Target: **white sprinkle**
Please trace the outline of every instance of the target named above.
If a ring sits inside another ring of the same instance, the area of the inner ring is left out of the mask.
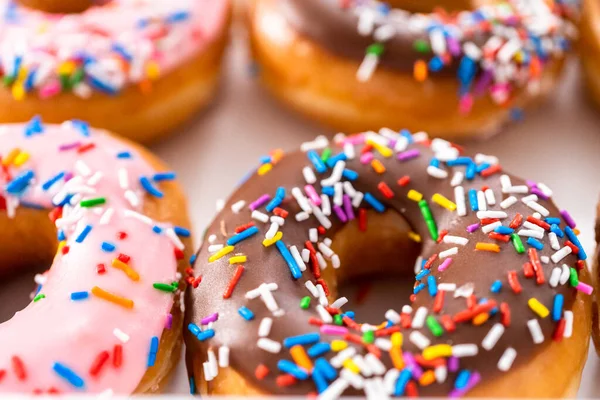
[[[360,354],[356,354],[352,359],[352,360],[358,367],[362,375],[366,377],[369,377],[373,375],[373,372]]]
[[[316,287],[319,294],[318,298],[321,305],[324,307],[329,305],[329,303],[323,287],[321,284],[317,284]]]
[[[131,217],[136,219],[148,225],[154,225],[154,221],[150,218],[147,216],[131,210],[124,210],[123,213],[126,217]]]
[[[518,37],[513,37],[504,44],[497,53],[496,59],[502,63],[506,64],[510,62],[515,55],[522,47],[522,43]]]
[[[129,188],[129,179],[127,171],[125,168],[120,168],[118,171],[118,179],[120,187],[120,188],[125,190]]]
[[[331,323],[333,322],[333,318],[331,316],[322,305],[321,306],[320,304],[315,307],[322,321],[326,323]]]
[[[481,58],[482,54],[483,54],[481,49],[475,44],[474,43],[469,41],[470,42],[465,42],[463,45],[463,50],[464,54],[468,56],[471,59],[477,61]],[[480,162],[475,161],[478,163]]]
[[[347,348],[341,351],[335,356],[330,359],[330,362],[333,367],[337,368],[341,368],[344,362],[352,357],[356,354],[356,348],[352,347],[347,347]]]
[[[394,151],[397,152],[402,152],[406,150],[409,144],[408,140],[407,138],[403,136],[399,136],[394,147]]]
[[[555,287],[558,285],[561,273],[561,268],[557,267],[553,268],[549,281],[549,285],[554,288]]]
[[[430,165],[427,168],[427,173],[432,177],[439,179],[446,179],[448,176],[448,172],[437,167]]]
[[[516,197],[512,196],[509,196],[509,197],[503,200],[500,204],[500,205],[502,209],[506,209],[512,206],[513,205],[518,201]]]
[[[560,250],[560,246],[557,235],[553,232],[549,232],[548,235],[552,249],[556,250]]]
[[[296,262],[301,271],[303,272],[305,271],[307,267],[302,258],[299,251],[295,245],[294,245],[290,247],[290,252],[292,256]]]
[[[87,185],[91,186],[95,186],[103,177],[103,173],[99,171],[98,171],[88,179],[87,184]]]
[[[407,314],[411,314],[413,312],[413,308],[409,305],[404,305],[403,307],[402,305],[401,313]]]
[[[474,284],[472,283],[467,283],[457,288],[454,293],[454,298],[462,297],[467,298],[471,296],[473,294],[474,290]]]
[[[333,382],[319,395],[318,400],[335,400],[341,397],[344,391],[348,388],[349,384],[347,381],[340,377]]]
[[[542,193],[548,197],[552,197],[553,193],[553,192],[548,186],[543,183],[538,183],[537,186],[542,192]]]
[[[91,175],[91,170],[83,160],[80,159],[75,162],[75,168],[78,174],[84,177]]]
[[[549,263],[550,259],[548,256],[540,256],[540,259],[542,263],[547,264]]]
[[[478,211],[477,214],[477,218],[480,219],[492,218],[496,218],[503,219],[508,217],[507,213],[502,211]]]
[[[354,389],[360,390],[364,388],[364,378],[361,376],[346,368],[343,368],[340,372],[340,377],[350,384]]]
[[[320,252],[327,258],[331,258],[334,254],[333,250],[327,246],[322,242],[319,242],[317,246]]]
[[[390,368],[386,373],[384,377],[384,386],[388,394],[391,395],[394,393],[395,389],[395,385],[400,373],[400,371],[394,368]]]
[[[321,269],[326,269],[327,267],[327,263],[324,258],[320,252],[317,252],[316,255],[317,260],[319,265]]]
[[[305,284],[305,286],[309,291],[312,295],[313,297],[317,298],[319,295],[318,291],[316,287],[312,281],[306,281]]]
[[[457,215],[461,216],[465,216],[467,214],[466,205],[465,195],[465,191],[463,186],[457,186],[454,188],[455,202],[457,206]]]
[[[312,210],[314,215],[322,226],[326,229],[330,229],[332,225],[332,224],[328,218],[323,214],[320,208],[312,204],[311,203]]]
[[[321,182],[321,186],[332,186],[336,183],[340,181],[343,172],[346,166],[346,162],[342,160],[338,160],[340,161],[337,161],[332,170],[332,171],[331,175],[327,178],[322,180]]]
[[[446,366],[444,365],[440,365],[434,369],[434,375],[438,383],[444,383],[446,380],[448,371]]]
[[[523,227],[528,229],[538,231],[544,233],[546,233],[545,232],[544,228],[541,227],[528,221],[526,221],[523,223]]]
[[[211,375],[215,378],[218,374],[218,365],[217,358],[212,348],[211,347],[208,351],[208,362],[210,370]]]
[[[430,33],[429,38],[430,40],[431,48],[436,55],[443,55],[446,51],[446,41],[444,33],[441,29],[433,29]]]
[[[529,203],[527,202],[536,201],[537,203],[538,199],[538,196],[534,194],[532,194],[527,196],[526,196],[522,198],[521,197],[521,201],[525,204]]]
[[[392,322],[393,324],[397,324],[400,323],[401,319],[400,315],[394,310],[392,309],[390,309],[386,311],[385,315],[385,319]]]
[[[463,182],[464,178],[464,173],[461,171],[456,171],[453,176],[450,183],[452,187],[455,187],[459,185]]]
[[[310,214],[312,211],[311,205],[300,189],[298,187],[294,187],[291,191],[292,196],[295,198],[298,204],[302,210]]]
[[[516,357],[517,353],[515,349],[511,347],[508,347],[504,352],[497,364],[498,369],[504,372],[508,371],[511,367]]]
[[[545,217],[546,217],[550,214],[548,210],[544,207],[538,203],[534,201],[531,201],[525,204],[533,210],[537,212],[538,212]]]
[[[239,200],[239,201],[235,203],[231,206],[231,210],[235,213],[237,214],[238,213],[242,210],[246,203],[244,200]]]
[[[270,220],[272,223],[276,223],[280,226],[284,226],[285,222],[285,219],[281,217],[277,216],[272,216],[271,215]]]
[[[334,191],[333,202],[335,205],[342,206],[343,204],[343,187],[341,182],[337,182],[334,186]]]
[[[418,131],[420,132],[417,132],[412,135],[413,139],[413,141],[417,143],[429,141],[429,135],[428,133],[423,131]]]
[[[423,260],[422,256],[418,256],[416,260],[414,266],[414,273],[416,274],[420,272],[422,268],[422,264]]]
[[[473,343],[474,344],[461,344],[452,346],[452,355],[459,358],[466,357],[474,356],[478,354],[478,347],[477,345]]]
[[[421,329],[424,325],[427,314],[428,311],[426,307],[419,307],[415,313],[411,324],[412,328]]]
[[[430,344],[430,340],[419,331],[412,331],[410,335],[409,336],[409,340],[416,346],[420,349],[422,350],[429,346]]]
[[[103,214],[100,219],[99,222],[100,225],[105,225],[109,224],[114,214],[114,209],[112,208],[108,208]]]
[[[307,220],[309,218],[309,214],[306,212],[302,211],[298,213],[295,216],[296,221],[300,222],[303,221]],[[268,217],[267,218],[268,220]]]
[[[341,262],[339,257],[336,253],[331,259],[332,265],[334,269],[338,269],[341,265]]]
[[[493,231],[497,228],[503,225],[502,224],[500,221],[496,221],[496,222],[490,224],[484,225],[481,229],[483,233],[487,234]]]
[[[347,142],[347,143],[344,144],[343,150],[345,155],[346,155],[347,159],[352,160],[355,158],[355,149],[352,143]]]
[[[131,190],[126,190],[124,194],[125,199],[129,202],[132,207],[135,208],[139,206],[140,205],[140,201],[138,196]]]
[[[384,351],[388,351],[392,348],[392,344],[390,340],[389,339],[381,338],[376,338],[374,344],[376,345],[375,346]]]
[[[113,335],[117,337],[117,339],[123,343],[127,343],[130,339],[129,335],[128,335],[119,329],[117,328],[116,327],[113,331]]]
[[[218,352],[219,363],[219,367],[224,368],[230,367],[229,366],[229,358],[230,350],[228,346],[224,345],[221,345]]]
[[[521,229],[516,233],[520,236],[531,237],[538,239],[543,239],[544,233],[536,230],[526,229]]]
[[[564,338],[569,338],[572,336],[573,330],[573,312],[569,310],[564,310],[565,327],[563,335]]]
[[[300,147],[301,151],[303,152],[307,152],[311,150],[319,150],[324,148],[328,146],[329,145],[329,141],[326,136],[320,135],[313,140],[314,141],[307,142],[303,142]]]
[[[387,370],[385,366],[375,355],[371,353],[367,353],[364,358],[364,359],[372,371],[374,375],[383,375],[386,371]]]
[[[364,197],[364,194],[361,192],[357,192],[357,194],[353,197],[352,202],[352,206],[355,208],[359,208],[361,204]]]
[[[343,185],[343,189],[346,194],[351,197],[351,198],[355,196],[357,192],[350,181],[344,181],[342,185]]]
[[[303,249],[301,255],[302,253],[302,258],[305,263],[308,263],[310,260],[310,250],[306,249]]]
[[[563,248],[554,253],[551,257],[551,258],[554,263],[558,263],[561,261],[568,255],[572,252],[572,249],[568,246],[564,246]]]
[[[273,222],[270,227],[267,231],[265,235],[265,239],[271,239],[275,236],[279,229],[279,224]]]
[[[330,200],[328,196],[324,194],[322,194],[321,197],[321,207],[322,213],[326,216],[330,216],[331,214],[331,207]]]
[[[185,247],[183,243],[172,228],[169,228],[164,231],[166,236],[170,240],[174,247],[175,247],[180,250],[183,250]]]
[[[208,242],[211,244],[212,244],[217,240],[217,236],[215,234],[211,234],[208,238]]]
[[[258,335],[260,337],[266,337],[270,334],[273,321],[272,318],[266,317],[261,320],[260,326],[259,324]]]
[[[456,244],[464,246],[469,242],[469,239],[462,237],[459,236],[445,235],[443,239],[444,244],[445,243]]]
[[[560,278],[559,283],[562,285],[566,284],[568,281],[570,277],[570,269],[568,265],[564,264],[563,264]]]
[[[317,179],[311,167],[307,166],[306,165],[303,169],[303,174],[304,178],[307,183],[312,185],[312,184],[316,183]]]
[[[438,284],[438,290],[443,291],[455,291],[456,289],[456,284],[452,283],[442,283]]]
[[[508,188],[512,187],[512,185],[511,180],[509,176],[505,174],[504,174],[500,176],[500,181],[503,191]]]
[[[46,276],[45,276],[41,274],[36,274],[34,277],[34,282],[39,285],[43,285],[45,284],[47,279]]]
[[[331,307],[338,309],[339,309],[345,305],[348,301],[349,300],[345,297],[340,297],[331,304]]]
[[[216,210],[217,212],[221,212],[223,209],[225,205],[225,201],[222,199],[218,199],[216,202]]]
[[[496,201],[494,193],[492,189],[488,188],[489,189],[486,189],[484,193],[486,198],[487,204],[491,205],[495,205],[496,203]]]
[[[281,350],[281,345],[280,343],[268,338],[260,338],[257,342],[257,346],[262,349],[268,352],[275,354],[279,353]]]
[[[510,194],[524,194],[529,192],[529,187],[525,185],[519,185],[515,186],[512,186],[507,188],[503,188],[503,193]]]
[[[483,340],[481,346],[486,350],[491,350],[496,344],[505,331],[505,327],[500,323],[496,323],[489,331]]]
[[[445,250],[439,253],[439,258],[442,259],[443,259],[450,256],[456,255],[458,252],[458,247],[452,247],[452,248]]]
[[[360,65],[356,73],[356,77],[357,81],[361,82],[365,82],[369,80],[376,69],[380,58],[376,55],[370,53],[365,56]]]
[[[216,252],[220,250],[224,247],[223,244],[212,244],[214,245],[209,245],[208,250],[211,254],[212,253]]]
[[[485,194],[480,190],[481,191],[477,191],[477,193],[478,209],[481,211],[487,211],[487,205],[485,197]]]
[[[544,336],[538,321],[537,319],[532,319],[527,322],[527,325],[530,331],[533,341],[535,344],[539,344],[543,342],[544,340]]]
[[[208,361],[206,362],[204,362],[203,365],[204,379],[208,382],[212,381],[213,380],[215,376],[212,373],[211,367]]]
[[[257,210],[253,210],[251,215],[252,219],[258,220],[260,222],[267,223],[269,220],[269,216]],[[308,214],[307,217],[308,219]]]

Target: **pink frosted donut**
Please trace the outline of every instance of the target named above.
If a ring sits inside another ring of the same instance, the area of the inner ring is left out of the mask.
[[[181,273],[187,253],[189,230],[179,227],[188,225],[185,202],[172,173],[164,171],[164,165],[146,150],[79,121],[66,122],[61,125],[44,125],[35,119],[26,124],[0,126],[1,183],[0,210],[0,266],[28,265],[37,258],[52,264],[47,273],[37,279],[39,285],[32,302],[0,326],[0,392],[20,393],[77,392],[126,394],[158,391],[178,360],[181,341],[181,316],[180,297],[183,287]],[[59,244],[54,260],[47,256],[57,248],[56,236]],[[4,267],[0,270],[6,278],[8,269]]]
[[[54,14],[23,6],[11,0],[0,0],[0,58],[1,74],[5,88],[0,91],[1,123],[26,121],[39,114],[47,121],[56,123],[75,118],[88,121],[91,125],[111,130],[131,139],[146,142],[165,134],[186,120],[210,100],[215,89],[219,73],[221,56],[226,42],[230,5],[229,0],[119,0],[105,1],[76,14]],[[128,118],[113,118],[124,114]]]

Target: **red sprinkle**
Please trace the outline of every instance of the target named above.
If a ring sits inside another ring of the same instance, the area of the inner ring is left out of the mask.
[[[122,365],[123,351],[122,345],[118,344],[114,346],[113,353],[113,367],[118,368]]]
[[[343,339],[349,342],[351,342],[357,344],[363,344],[363,340],[361,336],[355,334],[347,333],[345,335],[344,333]]]
[[[578,254],[579,252],[579,248],[572,243],[571,241],[567,240],[565,241],[565,245],[571,248],[573,254]]]
[[[68,254],[70,249],[70,247],[66,245],[62,247],[61,252],[64,255]]]
[[[508,271],[508,281],[511,288],[515,294],[517,294],[521,293],[522,289],[522,288],[518,280],[517,272],[514,270],[510,270],[512,271]]]
[[[416,384],[415,381],[410,380],[407,384],[405,388],[406,395],[410,398],[414,398],[419,397],[418,389]]]
[[[534,248],[529,248],[528,251],[529,258],[535,272],[536,278],[536,283],[539,285],[545,283],[545,280],[543,271],[541,263],[536,249]]]
[[[110,356],[108,351],[101,351],[95,359],[90,368],[89,373],[92,376],[97,376],[106,362],[109,358]]]
[[[429,257],[429,258],[424,265],[423,269],[430,269],[433,262],[437,259],[438,255],[437,253],[436,253]]]
[[[502,171],[502,167],[498,164],[496,164],[489,167],[482,171],[481,171],[480,175],[485,178]]]
[[[485,218],[481,219],[481,224],[482,226],[491,224],[500,221],[500,219],[496,218]]]
[[[6,370],[2,369],[0,371],[0,381],[4,378],[6,374]]]
[[[105,265],[101,263],[99,264],[97,264],[97,273],[100,274],[104,274],[106,271]]]
[[[523,220],[523,216],[519,213],[517,213],[509,225],[510,228],[515,229],[519,227],[522,224]]]
[[[322,326],[323,324],[323,322],[319,319],[314,317],[310,317],[308,321],[310,325],[318,326]]]
[[[581,260],[579,260],[576,262],[576,266],[578,270],[582,270],[585,266],[585,261]]]
[[[184,259],[185,256],[183,251],[182,250],[178,248],[174,248],[174,255],[176,259],[176,260],[180,260]]]
[[[558,342],[562,340],[563,338],[565,328],[566,324],[566,320],[562,317],[558,322],[553,333],[553,340]]]
[[[511,323],[511,313],[509,305],[505,302],[504,302],[500,304],[501,322],[505,327],[509,327]]]
[[[477,304],[477,299],[475,295],[473,294],[472,294],[466,299],[467,305],[467,307],[470,309],[474,308]]]
[[[230,298],[244,271],[244,266],[242,265],[238,265],[235,271],[234,275],[228,284],[224,293],[223,294],[223,298],[226,299]]]
[[[239,226],[234,229],[234,232],[237,234],[242,232],[251,227],[255,225],[254,222],[250,222],[244,225]]]
[[[343,323],[349,328],[355,330],[360,331],[360,325],[354,321],[354,320],[347,316],[343,316],[342,319]]]
[[[95,148],[95,144],[93,143],[88,143],[78,148],[77,151],[79,154],[84,153]]]
[[[448,332],[454,332],[456,328],[455,324],[451,317],[448,315],[442,315],[440,321],[444,329]]]
[[[117,258],[120,261],[127,264],[130,260],[131,259],[130,256],[126,255],[122,253],[120,253]]]
[[[284,209],[280,208],[281,207],[276,207],[273,211],[273,213],[277,216],[281,217],[285,219],[288,216],[289,212]]]
[[[269,369],[264,364],[260,364],[256,367],[255,372],[255,377],[259,380],[263,380],[269,373]]]
[[[379,183],[377,187],[380,192],[387,198],[390,199],[394,197],[394,194],[390,187],[384,182],[383,181]]]
[[[117,237],[119,240],[123,240],[127,238],[128,236],[129,235],[125,232],[121,231],[117,233]]]
[[[404,176],[397,180],[398,185],[403,186],[403,187],[409,184],[410,182],[410,177],[407,175]]]
[[[527,278],[531,278],[535,275],[532,264],[528,262],[527,262],[523,264],[523,272],[525,277]]]
[[[284,375],[279,375],[276,379],[276,384],[280,387],[285,387],[293,385],[297,382],[296,378],[294,376],[287,374],[282,374]]]
[[[481,313],[486,313],[490,311],[497,306],[496,300],[490,300],[485,303],[476,305],[472,309],[468,309],[461,311],[457,313],[452,317],[453,321],[457,323],[461,322],[465,322],[470,320],[477,315]]]
[[[318,232],[320,235],[324,235],[326,233],[326,229],[322,226],[318,226],[320,227],[317,227]]]
[[[317,279],[317,284],[321,284],[324,290],[326,296],[329,296],[330,294],[330,292],[327,284],[322,278],[318,278],[320,279]]]
[[[534,216],[528,216],[527,219],[527,221],[536,225],[546,230],[550,230],[550,225],[547,223],[538,219],[533,217]]]
[[[443,307],[444,303],[444,298],[445,292],[441,290],[438,290],[438,292],[435,297],[433,307],[433,311],[436,313],[440,313]]]
[[[497,240],[508,243],[510,239],[510,236],[497,233],[498,232],[491,232],[487,235],[492,239]]]
[[[385,328],[375,331],[375,336],[378,337],[382,337],[391,335],[393,333],[398,332],[401,330],[400,326],[395,325],[387,328]]]
[[[377,357],[377,358],[381,358],[381,352],[379,348],[373,344],[369,344],[365,346],[370,354],[371,353]]]
[[[16,356],[12,356],[11,360],[13,372],[14,372],[16,376],[20,381],[24,381],[27,379],[27,375],[25,367],[23,362],[20,357],[15,355]]]
[[[448,230],[447,230],[443,229],[445,230],[440,231],[438,235],[439,235],[438,240],[437,238],[437,243],[441,243],[444,237],[448,234]]]
[[[365,232],[367,229],[367,220],[366,209],[364,208],[360,208],[359,211],[359,230],[363,232]]]

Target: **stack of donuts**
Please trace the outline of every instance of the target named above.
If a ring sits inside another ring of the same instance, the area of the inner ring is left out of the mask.
[[[50,268],[37,276],[29,304],[0,326],[0,393],[133,395],[164,392],[184,347],[191,394],[248,396],[295,395],[331,400],[346,396],[384,399],[403,396],[570,397],[577,395],[591,337],[600,344],[596,264],[591,273],[577,222],[553,201],[556,188],[509,173],[495,155],[475,154],[447,139],[488,135],[551,92],[573,47],[578,47],[592,96],[600,94],[597,72],[600,7],[594,1],[558,0],[394,0],[388,4],[373,0],[247,0],[240,23],[247,25],[260,80],[270,91],[303,114],[348,133],[320,136],[292,151],[271,150],[221,205],[194,252],[186,200],[175,173],[141,144],[169,134],[207,105],[215,95],[233,7],[229,0],[0,0],[0,171],[0,276],[7,280],[42,263]],[[367,280],[380,275],[411,294],[385,305],[384,314],[366,322],[350,307],[341,286],[354,279]]]

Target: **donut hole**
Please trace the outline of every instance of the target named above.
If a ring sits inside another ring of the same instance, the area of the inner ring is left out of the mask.
[[[356,221],[346,225],[332,237],[332,249],[340,256],[341,265],[339,269],[327,268],[323,274],[331,290],[330,301],[342,296],[348,297],[349,303],[342,309],[356,311],[358,322],[379,323],[383,321],[385,311],[390,308],[396,308],[409,303],[409,297],[412,292],[414,280],[414,264],[421,250],[421,245],[410,239],[408,234],[413,230],[405,219],[397,212],[389,211],[383,214],[372,212],[367,213],[368,228],[364,232],[360,230]],[[362,303],[361,299],[363,290],[367,290]]]
[[[94,5],[103,5],[113,0],[16,0],[23,6],[49,13],[63,14],[70,13],[79,13],[84,11]]]
[[[35,288],[34,276],[45,271],[51,265],[57,248],[56,229],[48,217],[47,211],[21,208],[17,211],[17,218],[9,219],[5,212],[0,213],[0,323],[8,320],[18,311],[24,308],[31,300],[30,295]]]
[[[399,8],[410,12],[429,13],[437,9],[442,9],[449,12],[468,10],[473,9],[482,4],[491,2],[488,0],[446,0],[442,2],[438,0],[387,0],[386,3],[395,8]]]

